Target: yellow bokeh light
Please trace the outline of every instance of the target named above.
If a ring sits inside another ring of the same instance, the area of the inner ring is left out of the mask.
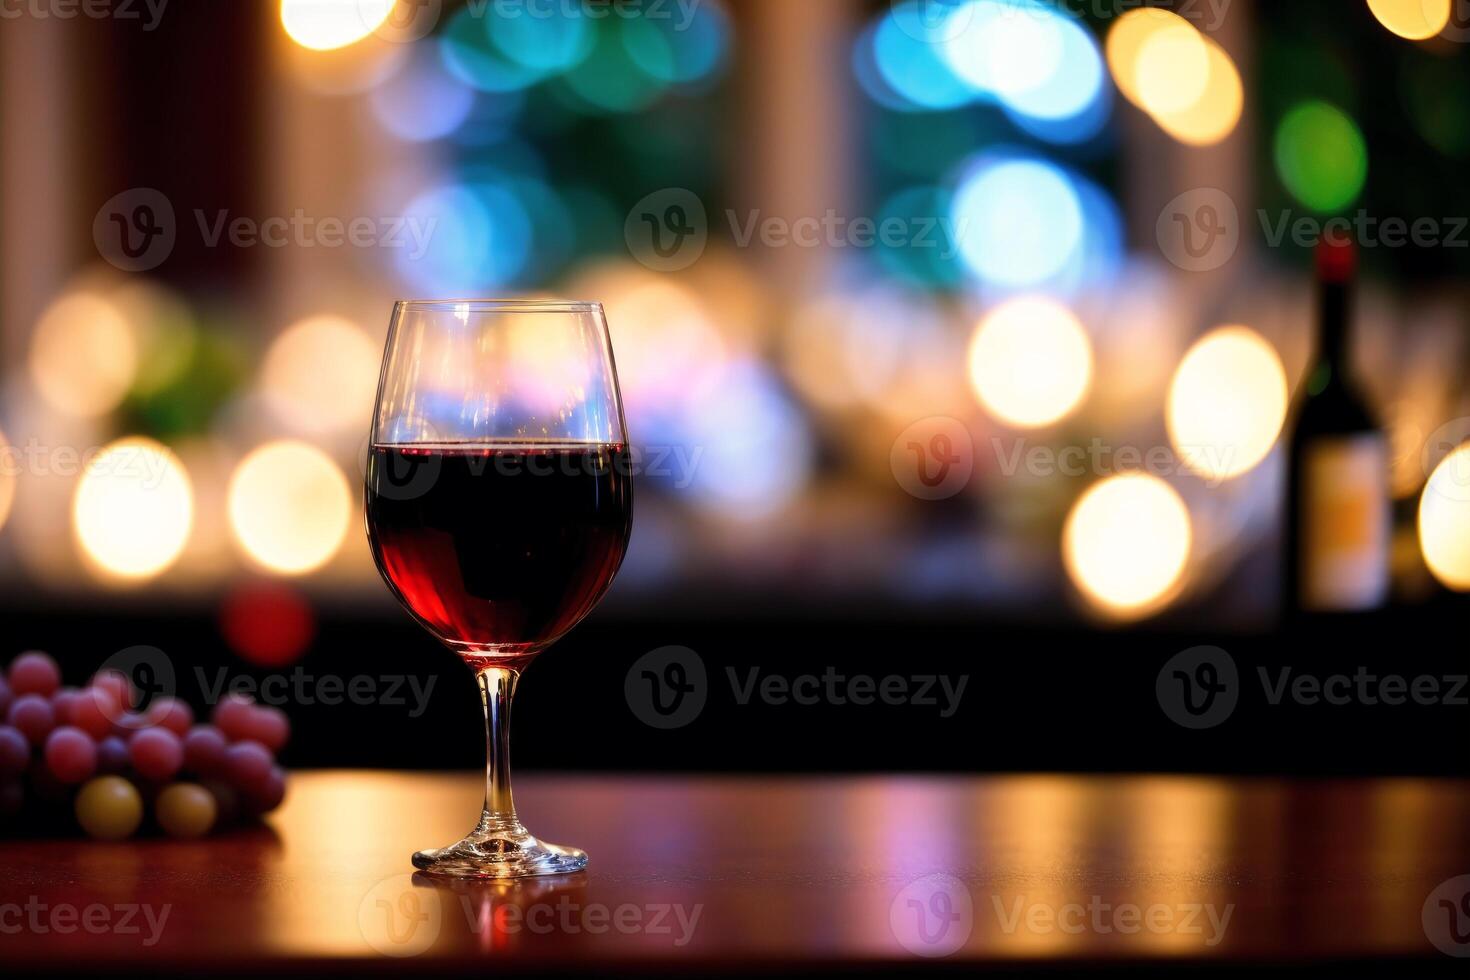
[[[1090,388],[1093,365],[1092,346],[1085,330],[1071,311],[1056,301],[1040,297],[1023,297],[1003,304],[984,317],[975,330],[968,352],[968,374],[972,389],[985,409],[1006,423],[1023,428],[1043,427],[1063,419],[1077,407]]]
[[[1145,45],[1154,37],[1167,30],[1183,28],[1193,30],[1192,25],[1178,14],[1155,7],[1141,7],[1125,13],[1115,20],[1108,34],[1105,45],[1107,62],[1115,84],[1121,93],[1133,104],[1144,107],[1138,76],[1139,57]]]
[[[126,394],[137,372],[138,356],[136,340],[125,316],[112,304],[95,294],[80,292],[64,296],[47,309],[34,329],[29,355],[30,373],[42,397],[57,410],[75,417],[96,417],[114,409]]]
[[[308,318],[291,326],[271,344],[263,364],[261,383],[265,399],[275,414],[290,426],[315,432],[334,431],[353,427],[367,429],[379,374],[379,347],[359,326],[341,317],[326,315]]]
[[[132,436],[108,445],[94,458],[79,481],[73,500],[72,514],[77,543],[86,558],[103,572],[126,579],[148,579],[163,572],[177,560],[189,537],[194,517],[193,487],[182,466],[171,451],[153,440]]]
[[[1161,112],[1154,116],[1155,121],[1176,140],[1192,146],[1206,146],[1218,143],[1234,131],[1241,117],[1244,103],[1244,90],[1240,75],[1232,59],[1219,45],[1209,38],[1203,38],[1209,55],[1209,69],[1207,83],[1199,99],[1177,112]]]
[[[1067,519],[1063,533],[1063,557],[1070,580],[1095,607],[1118,618],[1137,618],[1158,610],[1174,597],[1188,561],[1193,535],[1189,511],[1176,491],[1157,477],[1139,472],[1111,477],[1093,486],[1077,501]]]
[[[1186,467],[1203,477],[1220,480],[1239,476],[1255,468],[1270,452],[1282,431],[1288,406],[1289,393],[1285,370],[1275,348],[1254,331],[1241,325],[1215,329],[1197,342],[1186,354],[1175,373],[1168,394],[1166,420],[1172,445]]]
[[[1422,40],[1437,36],[1450,21],[1453,0],[1367,0],[1368,6],[1376,18],[1391,32],[1406,39]]]
[[[1149,35],[1138,50],[1134,74],[1141,106],[1153,115],[1183,112],[1203,97],[1210,77],[1211,57],[1203,36],[1191,25],[1186,22],[1162,27]]]
[[[1437,579],[1450,588],[1460,591],[1470,591],[1470,442],[1458,447],[1435,468],[1422,494],[1418,522],[1421,548],[1426,564]]]
[[[381,27],[387,20],[397,0],[281,0],[281,22],[288,36],[300,46],[313,50],[331,50],[347,46],[363,39]]]
[[[300,441],[279,441],[257,448],[238,465],[231,479],[227,499],[230,528],[237,542],[251,558],[269,571],[289,575],[303,575],[324,566],[339,551],[349,527],[352,506],[349,485],[340,468],[323,451]]]

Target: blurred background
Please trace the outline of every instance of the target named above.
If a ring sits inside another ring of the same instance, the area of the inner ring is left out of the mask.
[[[1154,679],[1171,655],[1203,642],[1228,648],[1250,685],[1258,667],[1464,675],[1470,506],[1420,507],[1431,474],[1470,483],[1470,305],[1470,183],[1470,17],[1448,0],[1223,0],[1152,4],[1098,0],[271,0],[137,3],[34,5],[0,23],[0,343],[3,347],[0,573],[11,651],[50,649],[78,675],[137,643],[166,651],[183,696],[199,704],[218,675],[440,679],[426,710],[293,695],[293,765],[474,766],[479,756],[472,686],[454,659],[408,621],[381,583],[362,534],[360,479],[390,305],[400,297],[554,295],[606,303],[639,467],[633,547],[603,607],[532,670],[518,711],[517,754],[529,766],[643,769],[1021,769],[1462,772],[1466,709],[1271,706],[1257,688],[1227,727],[1187,734],[1160,711]],[[1313,238],[1332,217],[1351,220],[1363,269],[1352,356],[1392,455],[1392,603],[1364,620],[1297,631],[1281,626],[1284,442],[1313,346]],[[969,675],[963,708],[946,719],[909,708],[736,704],[726,669],[793,675],[825,671]],[[631,663],[667,644],[695,649],[722,695],[678,733],[643,725],[622,694]]]

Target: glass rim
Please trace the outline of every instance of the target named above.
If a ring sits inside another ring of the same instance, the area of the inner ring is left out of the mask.
[[[498,298],[480,299],[464,298],[460,299],[407,299],[395,301],[396,312],[498,313],[603,313],[602,302],[559,299],[532,299]]]

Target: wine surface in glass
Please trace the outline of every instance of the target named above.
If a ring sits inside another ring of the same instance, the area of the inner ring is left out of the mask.
[[[535,654],[570,630],[594,607],[611,583],[623,559],[631,529],[631,476],[626,446],[571,443],[505,444],[468,446],[374,446],[368,462],[366,512],[369,537],[376,562],[398,598],[421,623],[470,661],[505,661]]]

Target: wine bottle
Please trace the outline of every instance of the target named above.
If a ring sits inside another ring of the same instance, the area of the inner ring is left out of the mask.
[[[1317,343],[1298,404],[1290,447],[1287,509],[1287,608],[1300,614],[1365,612],[1383,606],[1389,593],[1391,528],[1390,456],[1387,438],[1352,380],[1350,369],[1350,327],[1357,252],[1351,240],[1343,236],[1325,238],[1316,249],[1319,294]]]

